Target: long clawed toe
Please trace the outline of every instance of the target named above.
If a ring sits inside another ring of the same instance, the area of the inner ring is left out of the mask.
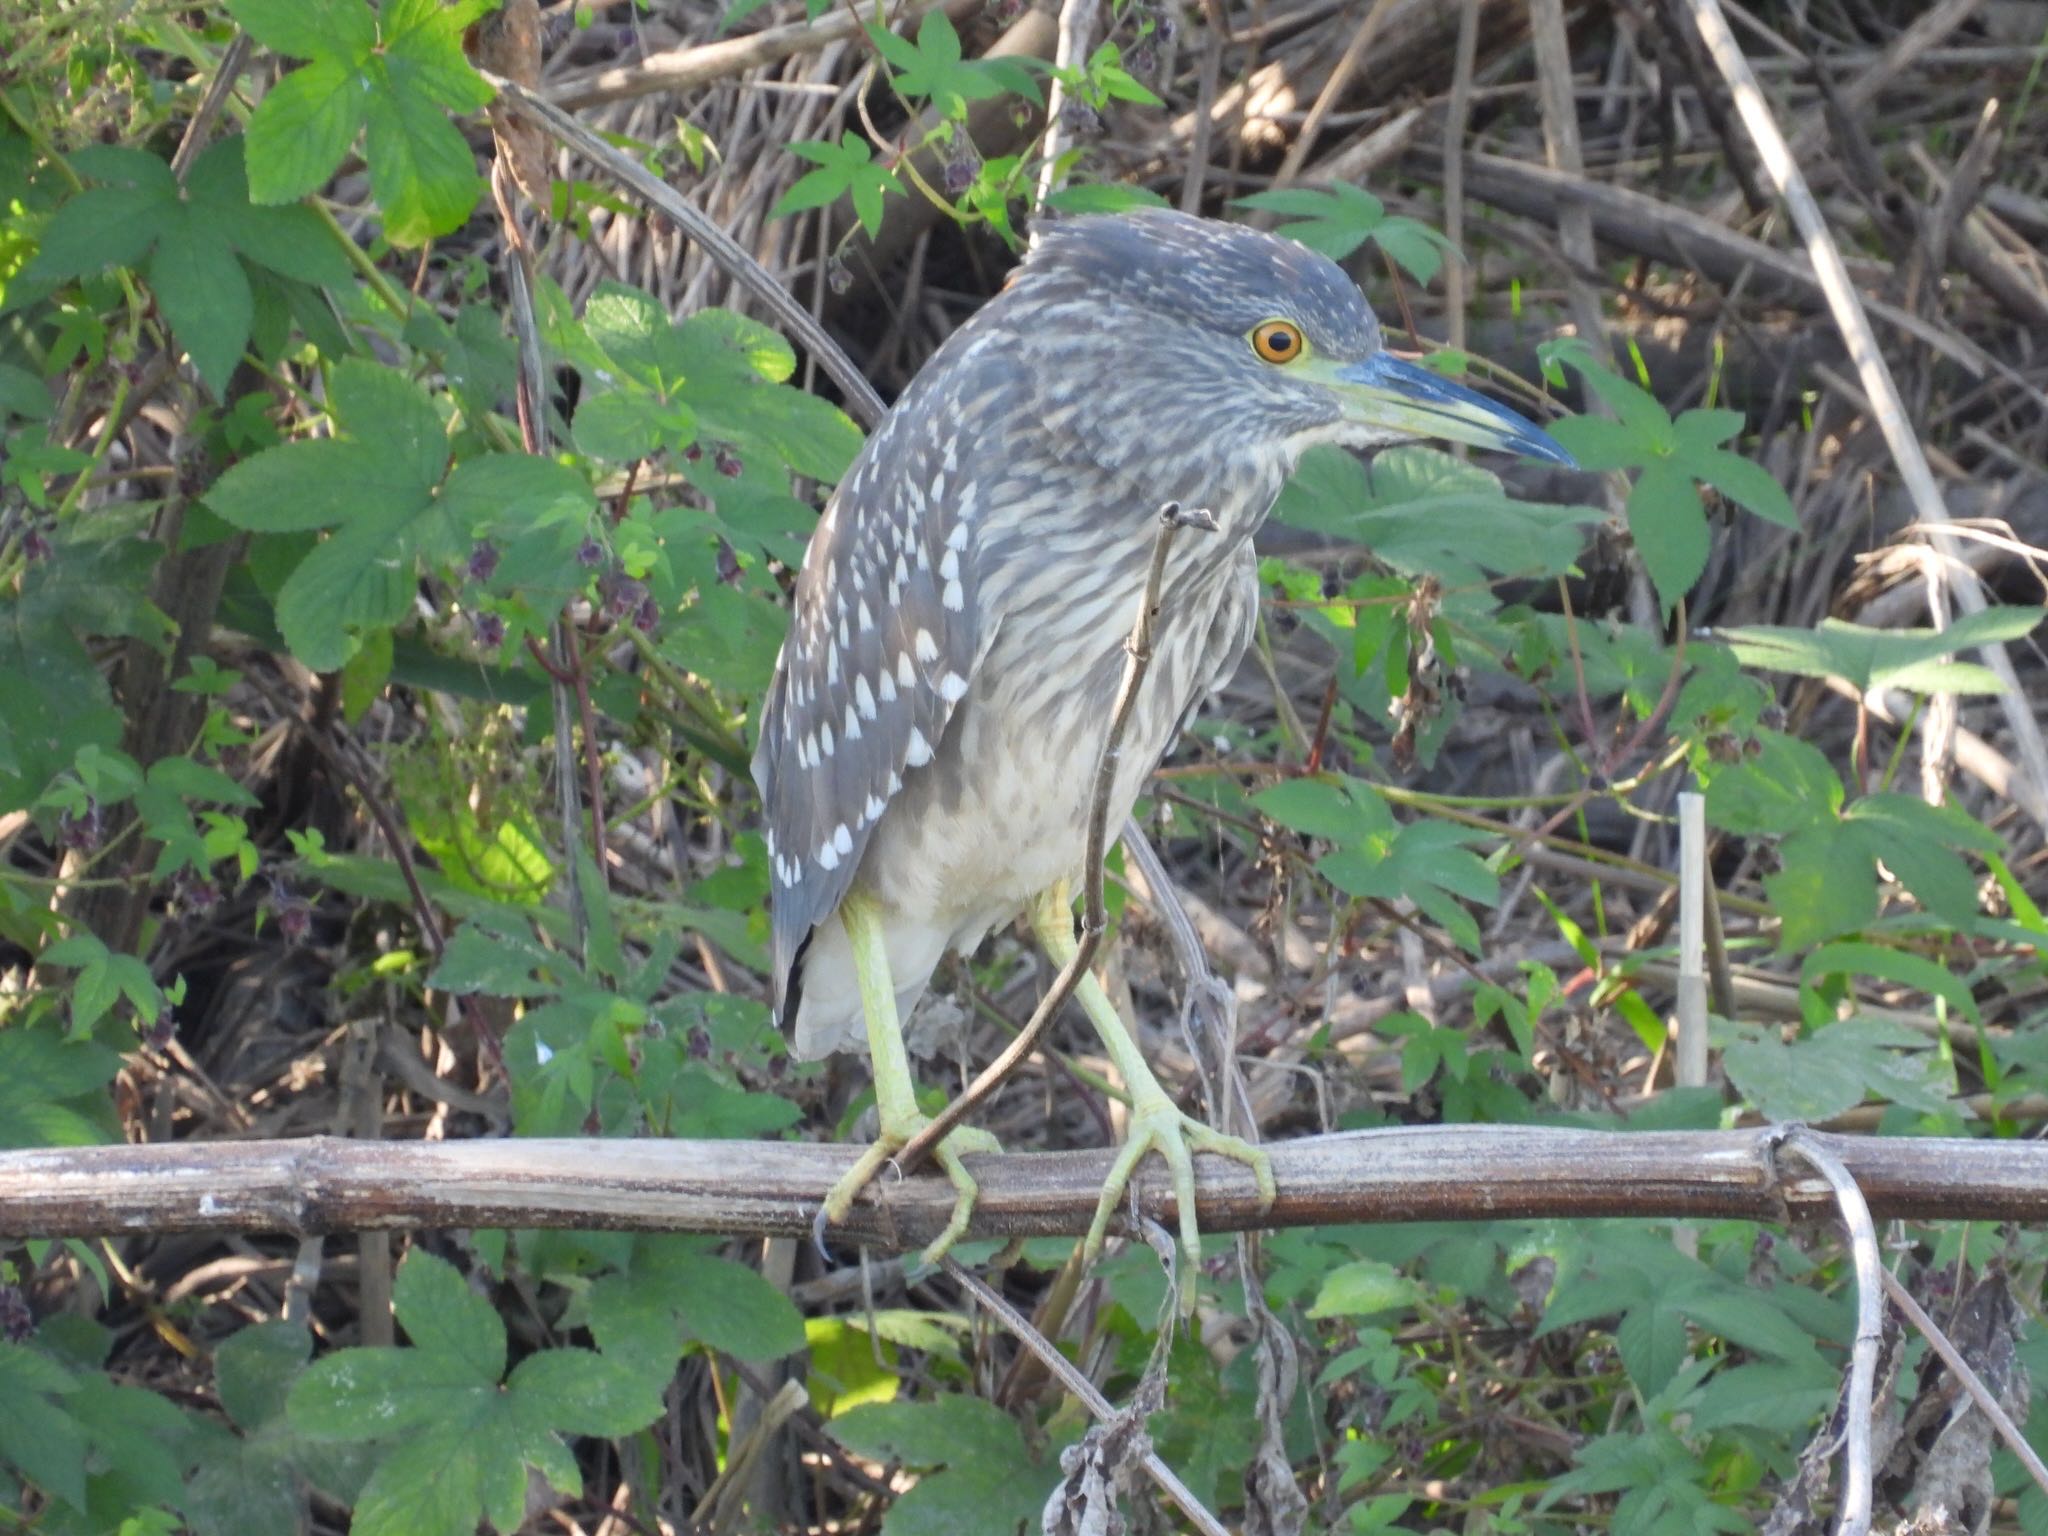
[[[1174,1188],[1181,1243],[1190,1266],[1199,1265],[1202,1252],[1196,1209],[1193,1155],[1202,1151],[1243,1163],[1250,1169],[1258,1186],[1262,1211],[1272,1206],[1277,1193],[1267,1152],[1243,1139],[1220,1132],[1182,1112],[1162,1094],[1135,1104],[1127,1136],[1109,1175],[1083,1247],[1083,1264],[1092,1263],[1099,1254],[1109,1223],[1137,1168],[1148,1152],[1157,1151],[1167,1164]]]
[[[962,1126],[947,1134],[934,1150],[933,1157],[956,1190],[955,1202],[946,1227],[920,1254],[922,1262],[935,1265],[965,1233],[980,1189],[962,1160],[965,1155],[1001,1152],[1000,1142],[988,1131]],[[823,1252],[825,1228],[845,1221],[863,1189],[879,1175],[923,1126],[922,1122],[886,1127],[828,1194],[812,1230],[815,1242]]]

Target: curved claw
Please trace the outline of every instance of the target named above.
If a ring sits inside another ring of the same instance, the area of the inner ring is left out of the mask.
[[[934,1150],[934,1157],[958,1192],[948,1224],[921,1255],[922,1262],[935,1264],[965,1232],[979,1188],[961,1159],[966,1154],[1001,1151],[1000,1143],[990,1132],[964,1125],[947,1134]],[[845,1221],[861,1191],[926,1124],[924,1117],[883,1126],[880,1135],[832,1188],[813,1223],[813,1239],[823,1254],[825,1227]]]
[[[1193,1152],[1207,1152],[1247,1164],[1258,1184],[1262,1209],[1269,1208],[1277,1195],[1269,1155],[1260,1147],[1218,1131],[1182,1112],[1163,1094],[1139,1101],[1134,1107],[1126,1140],[1113,1164],[1083,1247],[1083,1264],[1091,1264],[1099,1254],[1110,1219],[1143,1157],[1155,1149],[1166,1160],[1174,1186],[1182,1246],[1191,1267],[1201,1262],[1201,1243],[1196,1216]]]
[[[963,1154],[1001,1151],[1000,1143],[992,1133],[972,1127],[960,1126],[945,1136],[934,1150],[934,1157],[955,1187],[957,1196],[948,1224],[920,1255],[921,1262],[935,1266],[965,1232],[978,1191],[978,1185],[961,1160]]]

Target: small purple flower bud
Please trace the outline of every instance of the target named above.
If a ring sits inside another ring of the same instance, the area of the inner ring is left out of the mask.
[[[576,562],[584,568],[595,568],[604,562],[605,552],[603,546],[594,538],[587,537],[579,547],[576,553]]]
[[[1098,137],[1103,129],[1102,117],[1095,109],[1076,99],[1069,98],[1063,105],[1061,115],[1061,125],[1068,134],[1077,139],[1086,139]]]
[[[15,1284],[0,1285],[0,1339],[11,1344],[25,1343],[35,1332],[35,1320],[25,1293]]]
[[[50,558],[53,553],[53,545],[42,527],[33,525],[28,528],[23,541],[23,551],[26,561],[32,564]]]
[[[1126,56],[1125,67],[1133,76],[1143,79],[1153,75],[1158,65],[1157,52],[1149,40],[1136,44]]]
[[[737,581],[741,570],[736,554],[729,543],[722,538],[718,541],[715,558],[715,564],[718,581],[726,585],[731,585]]]
[[[166,1006],[159,1013],[144,1036],[142,1043],[145,1048],[159,1052],[164,1051],[176,1036],[176,1023],[173,1011]]]
[[[701,443],[693,442],[684,451],[683,456],[686,462],[696,463],[701,460],[703,451]]]
[[[604,616],[611,621],[618,621],[637,608],[646,595],[646,586],[617,570],[611,570],[599,579],[599,593]]]
[[[195,915],[209,911],[220,902],[220,890],[213,881],[190,870],[181,872],[174,884],[173,895],[178,904],[186,913]]]
[[[707,1030],[702,1026],[691,1026],[687,1036],[686,1049],[689,1059],[700,1060],[708,1059],[711,1049],[711,1038]]]
[[[650,595],[642,599],[634,612],[633,625],[637,631],[645,635],[652,635],[657,628],[660,620],[660,609]]]
[[[716,452],[714,463],[719,474],[728,478],[738,478],[742,473],[743,467],[741,458],[728,447],[722,445]]]
[[[492,542],[485,540],[476,543],[469,557],[467,571],[470,579],[482,583],[489,583],[499,564],[501,554]]]
[[[843,296],[852,289],[854,280],[851,270],[841,258],[835,254],[828,261],[826,271],[826,283],[834,295]]]
[[[80,853],[91,853],[99,847],[103,833],[102,815],[97,803],[89,801],[86,810],[77,816],[67,813],[60,817],[58,827],[58,841],[67,850]]]
[[[979,173],[979,164],[970,156],[963,155],[948,160],[943,167],[942,180],[943,189],[948,196],[958,197],[973,186]]]
[[[488,650],[495,650],[504,644],[506,631],[503,618],[496,613],[485,612],[474,615],[473,630],[477,645]]]

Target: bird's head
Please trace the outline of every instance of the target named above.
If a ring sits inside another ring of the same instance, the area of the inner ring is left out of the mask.
[[[1304,448],[1323,441],[1368,448],[1419,438],[1453,441],[1567,465],[1574,460],[1552,437],[1516,413],[1385,348],[1379,324],[1359,289],[1334,262],[1290,240],[1253,229],[1161,210],[1077,219],[1051,225],[1001,301],[1002,323],[1019,361],[1039,374],[1049,398],[1084,397],[1084,419],[1141,424],[1155,451],[1178,441],[1188,455],[1244,454],[1290,467]]]

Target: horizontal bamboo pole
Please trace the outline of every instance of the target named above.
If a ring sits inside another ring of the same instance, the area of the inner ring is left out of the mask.
[[[502,1139],[430,1143],[315,1139],[201,1142],[0,1152],[0,1237],[45,1237],[181,1231],[278,1231],[300,1234],[372,1229],[504,1227],[658,1230],[761,1236],[806,1234],[826,1193],[858,1153],[852,1146],[732,1141]],[[1441,1126],[1332,1134],[1270,1145],[1279,1199],[1262,1213],[1247,1169],[1209,1156],[1198,1159],[1199,1224],[1208,1232],[1373,1221],[1578,1217],[1810,1219],[1833,1215],[1829,1188],[1792,1159],[1782,1184],[1772,1170],[1773,1131],[1635,1133],[1506,1126]],[[1852,1173],[1877,1217],[2048,1221],[2048,1145],[2037,1142],[1816,1136]],[[1081,1234],[1087,1227],[1110,1162],[1107,1151],[970,1157],[981,1187],[970,1236]],[[942,1228],[954,1195],[943,1177],[924,1175],[875,1184],[835,1237],[898,1249],[919,1247]],[[1142,1209],[1172,1229],[1175,1201],[1153,1158],[1135,1185]]]

